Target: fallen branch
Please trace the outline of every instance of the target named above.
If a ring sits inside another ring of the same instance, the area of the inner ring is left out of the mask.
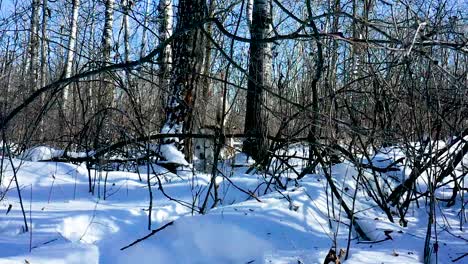
[[[452,260],[452,262],[455,262],[467,256],[468,256],[468,253],[465,253],[459,257],[457,257],[457,258]]]
[[[420,165],[413,168],[410,174],[405,181],[396,187],[387,199],[387,202],[393,204],[391,205],[396,205],[402,196],[409,190],[411,190],[413,185],[419,177],[424,172],[428,169],[434,164],[438,164],[441,157],[446,153],[454,146],[460,142],[464,140],[463,138],[468,135],[468,129],[466,129],[460,133],[462,134],[450,144],[439,150],[424,163],[420,164]]]
[[[130,244],[126,246],[121,248],[120,250],[124,250],[146,239],[154,235],[158,232],[173,224],[175,222],[173,221],[167,223],[166,224],[159,228],[151,231],[152,232],[143,237],[136,240]]]

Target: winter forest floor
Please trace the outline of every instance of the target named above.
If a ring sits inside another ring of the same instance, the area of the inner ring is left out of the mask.
[[[336,249],[346,249],[350,223],[336,198],[332,198],[323,172],[307,175],[299,181],[289,180],[287,191],[272,187],[265,193],[270,177],[262,173],[246,173],[248,166],[232,167],[227,161],[218,167],[225,174],[217,179],[220,202],[217,207],[202,215],[192,211],[192,205],[201,205],[205,197],[211,174],[201,172],[181,171],[176,175],[154,165],[165,194],[174,199],[168,199],[158,187],[158,178],[150,173],[153,196],[151,215],[151,229],[156,229],[170,222],[175,222],[154,235],[124,250],[119,249],[148,234],[149,197],[146,166],[139,167],[139,173],[116,171],[97,173],[91,170],[91,175],[96,175],[95,195],[88,192],[88,171],[84,165],[52,162],[38,162],[13,159],[12,163],[16,169],[29,231],[25,232],[23,216],[16,189],[11,165],[6,158],[3,165],[4,176],[1,183],[0,218],[0,263],[207,263],[322,263],[330,249],[336,243]],[[356,203],[352,202],[355,191],[357,171],[353,164],[346,161],[331,167],[331,174],[347,204],[353,207],[358,222],[371,241],[362,241],[352,232],[348,259],[344,263],[422,263],[428,216],[425,198],[413,204],[407,215],[408,227],[400,227],[397,217],[393,224],[360,186],[356,193]],[[468,263],[468,257],[457,259],[468,252],[468,223],[459,220],[465,213],[462,204],[468,201],[467,196],[457,198],[456,204],[448,208],[444,202],[436,203],[436,221],[434,222],[431,243],[437,242],[433,256],[434,263]],[[376,163],[389,164],[401,154],[396,151],[377,153],[373,158]],[[404,167],[399,167],[399,171],[391,173],[403,179],[410,172]],[[451,196],[450,184],[439,189],[439,196]],[[302,159],[290,162],[299,171],[302,167]],[[292,175],[288,169],[281,174],[284,183]],[[424,179],[418,182],[418,188],[424,189]]]

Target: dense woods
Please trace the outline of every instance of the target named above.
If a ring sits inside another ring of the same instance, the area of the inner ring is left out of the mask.
[[[256,160],[246,172],[267,175],[265,193],[270,186],[284,191],[290,182],[296,182],[315,173],[323,173],[328,194],[361,238],[369,239],[364,228],[355,219],[354,199],[346,200],[328,168],[345,161],[354,165],[360,176],[354,179],[390,222],[406,227],[411,207],[423,197],[429,205],[423,262],[430,263],[434,217],[438,201],[452,207],[459,199],[460,227],[466,223],[465,178],[468,168],[463,162],[468,152],[468,2],[452,0],[425,1],[341,0],[314,1],[278,0],[159,0],[61,0],[2,0],[0,4],[0,126],[3,158],[20,155],[32,147],[47,146],[65,151],[49,160],[85,163],[89,174],[88,191],[96,194],[96,184],[89,171],[118,170],[131,164],[158,164],[173,172],[184,170],[205,171],[211,176],[206,192],[192,211],[204,213],[222,203],[216,180],[220,175],[218,164],[242,152]],[[373,158],[382,148],[400,148],[405,156],[393,160],[384,167],[372,163]],[[409,167],[411,171],[404,180],[381,176],[396,170],[396,166]],[[436,191],[448,185],[452,186],[449,197],[436,196]],[[428,189],[419,190],[417,184],[426,173]],[[149,173],[146,182],[151,195],[150,222],[153,195]],[[287,151],[298,145],[303,147],[305,153]],[[300,169],[290,161],[298,157],[302,160]]]
[[[1,34],[2,86],[2,127],[9,139],[25,147],[39,142],[76,150],[87,148],[92,140],[95,148],[120,140],[127,140],[161,131],[164,122],[184,122],[183,129],[173,132],[196,133],[206,126],[220,125],[213,112],[222,112],[228,119],[222,133],[242,132],[255,135],[244,148],[255,157],[266,156],[268,136],[292,140],[307,137],[310,142],[327,145],[339,142],[354,145],[358,137],[366,145],[397,144],[406,140],[419,141],[428,136],[438,139],[459,135],[466,123],[466,30],[464,2],[431,2],[333,1],[307,2],[290,1],[188,2],[172,3],[168,1],[153,3],[146,1],[62,1],[50,3],[38,0],[31,3],[20,1],[3,1],[2,6]],[[174,117],[175,100],[180,102],[180,117]],[[111,135],[111,140],[103,140],[102,132]]]

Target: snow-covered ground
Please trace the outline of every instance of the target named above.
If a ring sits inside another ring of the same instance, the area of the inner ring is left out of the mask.
[[[321,174],[309,174],[297,183],[291,180],[286,191],[272,189],[264,194],[270,178],[260,174],[245,174],[246,167],[221,166],[227,179],[220,176],[217,180],[220,200],[217,207],[202,215],[192,211],[191,205],[202,206],[210,180],[210,174],[186,171],[174,175],[155,165],[163,188],[164,195],[154,175],[150,174],[153,194],[153,202],[151,214],[151,226],[153,230],[173,221],[173,223],[154,235],[124,250],[119,249],[148,234],[149,194],[147,182],[146,166],[140,167],[140,174],[128,172],[91,172],[92,179],[96,178],[94,196],[88,192],[88,172],[85,166],[62,163],[13,160],[20,188],[29,231],[25,232],[25,225],[11,166],[6,158],[4,164],[4,176],[1,183],[0,216],[0,263],[207,263],[322,263],[335,240],[337,249],[345,249],[348,239],[349,221],[335,197],[333,201],[325,177]],[[418,207],[412,206],[408,215],[408,228],[389,222],[384,214],[363,190],[358,190],[354,210],[360,226],[373,242],[359,241],[356,234],[352,232],[349,258],[343,263],[422,263],[428,213],[422,200]],[[465,222],[460,228],[460,198],[457,205],[447,208],[442,202],[436,205],[436,234],[431,242],[438,241],[438,263],[450,263],[468,251],[468,226]],[[356,170],[350,162],[334,165],[331,173],[346,203],[351,206],[355,187]],[[300,171],[300,160],[292,164]],[[467,256],[456,263],[468,263]],[[175,199],[170,201],[164,194]],[[403,167],[400,174],[406,174]]]

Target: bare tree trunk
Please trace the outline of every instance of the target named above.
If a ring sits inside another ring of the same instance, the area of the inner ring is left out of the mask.
[[[358,53],[359,51],[356,43],[351,46],[352,51],[350,52],[352,52],[351,57],[352,55],[352,68],[351,79],[354,80],[358,78],[359,58]],[[356,20],[358,17],[358,8],[357,4],[358,0],[353,0],[352,10],[352,14],[354,19],[352,22],[352,33],[353,39],[358,39],[359,37],[359,32],[360,32],[358,28],[359,26]]]
[[[46,84],[46,70],[47,66],[48,46],[48,39],[47,30],[49,13],[48,6],[48,0],[43,0],[42,3],[42,25],[41,32],[42,36],[41,45],[41,54],[40,77],[40,86],[41,88],[45,86]],[[44,123],[42,119],[41,120],[39,125],[40,137],[43,137],[44,131]],[[40,100],[40,104],[41,106],[43,101],[44,103],[44,95],[42,95]]]
[[[146,51],[147,43],[146,44],[147,39],[147,35],[148,19],[149,14],[150,0],[145,0],[145,10],[143,22],[143,26],[142,33],[141,42],[140,57],[142,57],[145,55]]]
[[[317,50],[316,54],[315,73],[312,79],[310,87],[312,91],[312,115],[311,126],[309,130],[308,138],[309,144],[309,165],[313,164],[313,159],[314,155],[318,158],[319,155],[317,145],[320,132],[319,107],[319,98],[318,83],[322,75],[323,67],[324,63],[323,56],[323,45],[317,36],[316,41]],[[305,2],[307,3],[307,8],[308,16],[312,18],[312,7],[309,0]],[[310,24],[315,34],[318,35],[318,30],[314,21],[310,21]]]
[[[38,83],[37,84],[38,78],[38,69],[39,59],[38,55],[39,45],[39,38],[38,36],[39,22],[40,0],[32,0],[32,7],[31,20],[29,52],[30,54],[29,69],[30,85],[32,85],[31,90],[32,91],[36,90]]]
[[[95,42],[96,33],[95,35],[96,22],[96,18],[95,16],[91,16],[90,26],[89,41],[92,44],[89,46],[88,53],[89,51],[92,55],[93,54],[96,48]],[[89,107],[91,111],[96,110],[97,108],[97,104],[98,102],[96,94],[98,94],[98,88],[91,86],[88,90],[87,99],[89,103]],[[93,11],[96,7],[96,2],[94,1],[90,1],[92,2],[88,2],[88,4],[87,8],[91,8]],[[99,60],[95,57],[93,58],[97,61]]]
[[[130,55],[131,51],[130,44],[130,34],[129,21],[128,19],[131,8],[132,2],[128,0],[122,0],[123,15],[122,24],[123,22],[124,38],[124,61],[129,63],[130,59]],[[122,102],[123,90],[118,88],[117,87],[115,101],[116,99],[116,105],[122,107]],[[131,85],[131,75],[129,69],[125,70],[125,78],[127,89],[130,89]]]
[[[4,114],[7,110],[9,106],[10,94],[10,89],[13,72],[14,67],[8,62],[13,60],[16,56],[15,48],[17,44],[18,38],[18,36],[15,36],[11,45],[10,43],[10,39],[9,37],[7,43],[6,47],[5,58],[4,66],[2,74],[6,74],[6,83],[4,83],[4,87],[2,95],[2,99],[0,101],[0,119],[2,119]]]
[[[76,42],[77,34],[77,25],[79,9],[80,4],[80,0],[72,0],[72,16],[70,32],[67,50],[67,56],[65,68],[65,72],[64,74],[65,78],[69,78],[71,75],[74,57],[75,55]],[[66,112],[67,105],[69,100],[69,85],[63,89],[63,111]]]
[[[247,0],[246,11],[246,16],[249,28],[251,29],[252,28],[252,24],[253,8],[253,1],[255,0]]]
[[[130,60],[130,52],[131,52],[130,48],[129,37],[130,31],[128,18],[129,14],[129,12],[131,9],[131,2],[127,0],[123,0],[122,2],[123,8],[123,17],[124,37],[124,50],[125,62],[131,61]]]
[[[243,151],[254,158],[258,163],[264,160],[267,155],[268,143],[266,137],[268,133],[267,124],[267,116],[265,108],[261,105],[266,103],[266,96],[263,88],[270,88],[272,83],[272,51],[270,43],[253,41],[250,45],[250,51],[249,74],[246,109],[245,125],[244,129],[246,134],[252,135],[252,138],[247,138],[243,145]],[[271,4],[270,0],[253,0],[251,35],[252,40],[267,38],[272,30],[272,23]]]
[[[331,40],[332,45],[331,50],[331,59],[329,68],[327,72],[328,76],[327,77],[327,81],[330,87],[330,93],[335,93],[337,86],[337,73],[338,51],[338,40]],[[339,137],[339,128],[333,120],[335,118],[337,118],[336,113],[337,100],[336,98],[330,101],[329,119],[328,130],[329,128],[332,135],[332,139],[333,143],[338,143],[334,141]],[[339,32],[339,16],[334,14],[332,24],[332,32]],[[332,12],[341,12],[341,5],[340,0],[333,0],[333,7]]]
[[[105,22],[103,32],[102,42],[102,46],[103,50],[102,49],[103,62],[105,65],[109,65],[111,61],[110,57],[112,48],[112,34],[114,18],[114,0],[106,0],[105,5]],[[113,98],[111,97],[113,93],[107,82],[108,82],[107,78],[104,78],[103,89],[102,93],[103,97],[101,98],[101,95],[98,95],[101,99],[104,99],[104,102],[100,103],[100,105],[106,105],[113,102]]]
[[[29,88],[28,92],[31,93],[39,89],[40,82],[39,81],[39,48],[40,44],[39,37],[39,28],[40,8],[41,0],[32,0],[31,17],[31,21],[29,35],[29,47],[27,60],[27,75],[25,85]],[[37,100],[33,105],[33,108],[26,110],[31,112],[28,112],[25,116],[25,121],[26,132],[29,128],[33,128],[29,133],[34,134],[35,130],[39,132],[38,137],[39,139],[42,135],[42,130],[40,124],[36,124],[38,119],[35,120],[36,113],[38,113],[41,105],[41,100]],[[32,120],[34,120],[34,127],[30,126]],[[28,117],[34,117],[29,119]],[[24,94],[28,94],[27,92]]]
[[[43,0],[42,15],[42,32],[41,53],[41,87],[45,86],[47,82],[46,75],[47,60],[48,52],[48,39],[47,30],[49,14],[48,4],[48,0]]]
[[[158,57],[158,63],[159,69],[158,74],[158,78],[160,94],[160,98],[162,101],[162,105],[166,105],[166,97],[169,86],[172,57],[171,46],[167,45]],[[163,42],[167,40],[172,34],[173,22],[173,17],[172,0],[160,0],[158,7],[159,17],[158,15],[159,29],[159,33],[158,31],[160,41]]]
[[[211,62],[211,57],[212,41],[205,41],[205,55],[203,69],[203,74],[204,74],[202,86],[201,96],[201,100],[198,100],[197,107],[197,116],[198,116],[196,124],[198,130],[209,125],[209,121],[207,117],[207,107],[209,103],[209,99],[211,92],[211,80],[210,76]],[[214,11],[215,4],[214,0],[210,0],[209,3],[209,9],[208,11],[210,16]],[[206,32],[211,35],[213,30],[211,23],[206,26]]]
[[[328,78],[331,83],[332,88],[335,89],[336,83],[336,69],[338,57],[338,41],[336,40],[332,40],[332,47],[331,54],[332,52],[330,67],[329,72],[329,76]],[[333,16],[332,28],[332,32],[338,32],[339,28],[339,16],[335,15],[336,16]],[[341,10],[340,4],[340,0],[334,0],[333,12],[340,12]]]
[[[103,61],[104,61],[106,65],[110,63],[110,59],[112,35],[113,24],[114,16],[113,18],[114,8],[114,0],[106,0],[105,5],[105,22],[103,31],[102,44],[103,52],[102,50]]]
[[[113,87],[109,84],[111,81],[109,77],[107,72],[102,73],[100,78],[101,80],[98,93],[93,96],[97,96],[96,112],[99,112],[99,115],[96,120],[97,121],[96,128],[96,134],[94,140],[94,147],[95,149],[99,147],[99,140],[103,131],[104,131],[105,135],[104,137],[110,137],[111,135],[107,133],[108,131],[108,124],[105,120],[108,112],[103,111],[114,103],[113,98],[114,92]],[[112,48],[112,37],[114,14],[114,0],[105,0],[105,18],[103,32],[101,41],[102,49],[102,66],[106,66],[110,65],[111,61],[110,57]]]
[[[162,129],[164,133],[190,133],[192,130],[193,108],[196,95],[196,91],[201,82],[200,74],[202,71],[205,48],[204,37],[201,29],[197,28],[182,35],[174,41],[174,64],[172,72],[171,89],[171,95],[167,105],[167,114],[165,123]],[[199,23],[206,17],[205,12],[206,8],[204,0],[180,0],[178,8],[178,21],[176,29],[177,32],[183,31],[197,23]],[[192,143],[190,139],[187,139],[177,145],[179,150],[183,150],[188,163],[192,161]]]

